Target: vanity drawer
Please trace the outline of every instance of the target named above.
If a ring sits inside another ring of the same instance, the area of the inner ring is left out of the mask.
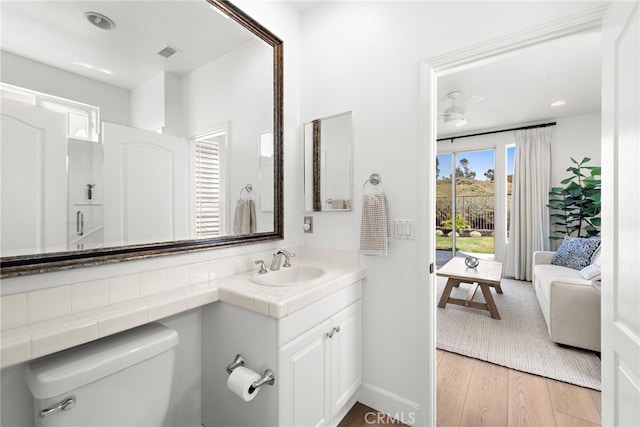
[[[278,320],[277,348],[281,347],[310,329],[316,325],[330,318],[331,316],[362,298],[362,281],[358,281],[353,284],[338,291],[304,308]]]

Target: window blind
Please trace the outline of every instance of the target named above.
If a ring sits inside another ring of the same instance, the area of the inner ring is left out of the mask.
[[[197,139],[195,147],[195,177],[196,183],[195,187],[196,199],[196,237],[201,238],[216,237],[221,235],[221,185],[220,162],[221,158],[220,145],[217,140],[205,139]]]

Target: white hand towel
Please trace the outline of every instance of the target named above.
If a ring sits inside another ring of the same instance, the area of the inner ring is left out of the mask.
[[[387,208],[387,200],[384,193],[377,193],[379,194],[365,195],[363,197],[362,214],[360,240],[360,254],[374,256],[386,256],[389,243],[390,229]]]
[[[255,233],[256,229],[256,219],[255,206],[252,200],[247,200],[241,199],[237,201],[234,217],[234,226],[233,230],[234,234],[241,235],[246,234]]]

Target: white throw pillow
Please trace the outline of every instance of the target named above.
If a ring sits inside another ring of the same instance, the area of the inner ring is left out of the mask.
[[[600,266],[593,264],[590,265],[580,270],[580,273],[584,279],[589,280],[599,280],[601,275]]]

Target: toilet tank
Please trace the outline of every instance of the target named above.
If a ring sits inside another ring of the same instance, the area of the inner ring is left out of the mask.
[[[149,324],[39,359],[28,364],[25,370],[25,380],[34,400],[35,426],[160,426],[164,420],[170,399],[176,347],[178,343],[178,332],[160,324]],[[43,417],[43,411],[60,406],[73,400],[74,404],[68,403],[66,410],[55,411]]]

